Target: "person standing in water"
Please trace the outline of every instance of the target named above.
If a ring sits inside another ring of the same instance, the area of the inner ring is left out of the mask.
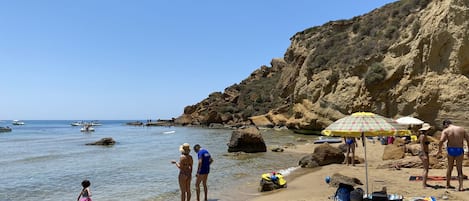
[[[91,199],[91,195],[90,186],[91,184],[89,180],[83,180],[82,183],[81,182],[83,188],[78,196],[77,201],[92,201]]]
[[[181,192],[181,201],[189,201],[191,197],[191,193],[190,186],[192,174],[193,161],[192,156],[188,153],[190,153],[190,145],[187,143],[183,143],[185,144],[181,145],[179,150],[181,154],[179,162],[174,161],[176,160],[171,161],[171,163],[175,164],[178,169],[180,170],[178,178]]]
[[[202,181],[204,188],[204,200],[207,201],[207,197],[208,193],[207,183],[208,175],[210,171],[210,166],[213,161],[213,160],[210,154],[206,149],[202,149],[200,145],[196,144],[194,147],[194,151],[198,154],[198,167],[197,172],[196,187],[197,201],[200,201],[200,184]]]
[[[458,191],[464,191],[463,184],[463,179],[462,164],[464,156],[464,140],[469,147],[469,138],[468,134],[465,129],[459,126],[453,125],[451,121],[446,118],[443,122],[443,127],[445,128],[442,132],[439,144],[437,156],[441,154],[442,150],[443,143],[447,141],[447,147],[446,145],[447,153],[447,161],[448,159],[446,178],[446,188],[455,188],[450,185],[452,171],[453,169],[454,163],[456,160],[456,166],[458,174],[458,178],[459,184]],[[469,157],[469,151],[468,154]]]
[[[421,128],[419,130],[420,134],[419,138],[420,144],[420,149],[419,158],[421,159],[423,166],[423,172],[422,177],[423,187],[425,188],[430,186],[427,183],[428,174],[429,168],[429,146],[430,142],[427,137],[428,131],[431,127],[429,123],[423,123]]]

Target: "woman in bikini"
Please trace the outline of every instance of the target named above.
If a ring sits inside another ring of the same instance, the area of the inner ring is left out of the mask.
[[[353,137],[345,137],[345,142],[347,146],[346,161],[346,165],[349,165],[351,161],[352,166],[355,166],[355,147],[359,145],[356,143],[356,139]],[[352,158],[349,158],[350,151],[352,154]]]
[[[184,144],[180,146],[180,150],[181,154],[179,162],[174,161],[176,160],[170,161],[178,167],[180,171],[179,174],[179,182],[181,193],[181,201],[189,201],[191,197],[190,185],[191,181],[192,173],[193,161],[192,156],[188,153],[190,153],[190,146],[188,143],[184,143]]]
[[[430,186],[427,183],[428,174],[429,168],[429,146],[430,142],[427,137],[428,131],[431,127],[429,123],[426,123],[422,124],[422,128],[419,129],[420,133],[419,139],[420,143],[420,148],[419,157],[422,161],[423,169],[422,180],[424,189],[425,188]]]

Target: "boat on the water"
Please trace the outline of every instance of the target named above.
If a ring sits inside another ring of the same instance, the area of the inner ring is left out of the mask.
[[[8,126],[4,127],[0,127],[0,132],[10,132],[13,130],[9,127]]]
[[[81,126],[85,123],[82,121],[74,121],[76,122],[72,122],[71,125],[72,126]]]
[[[23,121],[17,120],[13,120],[12,123],[14,125],[24,125],[25,123]]]
[[[92,126],[101,126],[102,124],[97,121],[91,121],[89,124]]]
[[[314,141],[313,143],[315,144],[330,143],[328,144],[335,143],[342,143],[342,138],[334,137],[325,137],[321,136],[320,138],[319,136],[319,139]]]
[[[81,128],[80,131],[83,132],[93,132],[96,130],[89,124],[87,124]]]

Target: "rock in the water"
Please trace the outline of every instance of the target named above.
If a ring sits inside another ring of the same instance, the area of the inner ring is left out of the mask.
[[[98,141],[92,143],[88,143],[85,145],[99,145],[108,146],[113,145],[117,142],[112,138],[103,138]]]
[[[231,139],[229,143],[228,144],[228,152],[238,152],[240,151],[248,153],[264,152],[268,151],[267,150],[265,143],[259,130],[255,127],[248,127],[246,128],[238,129],[232,132]]]

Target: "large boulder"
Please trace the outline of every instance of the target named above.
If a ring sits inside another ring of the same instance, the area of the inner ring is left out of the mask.
[[[267,151],[266,145],[260,132],[256,127],[246,127],[248,128],[243,128],[233,131],[231,137],[230,142],[226,145],[228,145],[228,152],[244,152],[248,153],[265,152]]]
[[[385,160],[395,160],[404,158],[405,155],[404,146],[399,146],[395,144],[390,144],[385,146],[382,159]]]
[[[337,163],[335,164],[340,164],[344,162],[345,156],[342,151],[338,148],[332,146],[327,143],[325,143],[315,148],[313,153],[302,157],[299,162],[299,165],[302,167],[314,168],[315,167],[327,165]]]
[[[97,145],[108,146],[113,145],[117,142],[112,138],[103,138],[95,142],[91,143],[87,143],[86,145]]]

